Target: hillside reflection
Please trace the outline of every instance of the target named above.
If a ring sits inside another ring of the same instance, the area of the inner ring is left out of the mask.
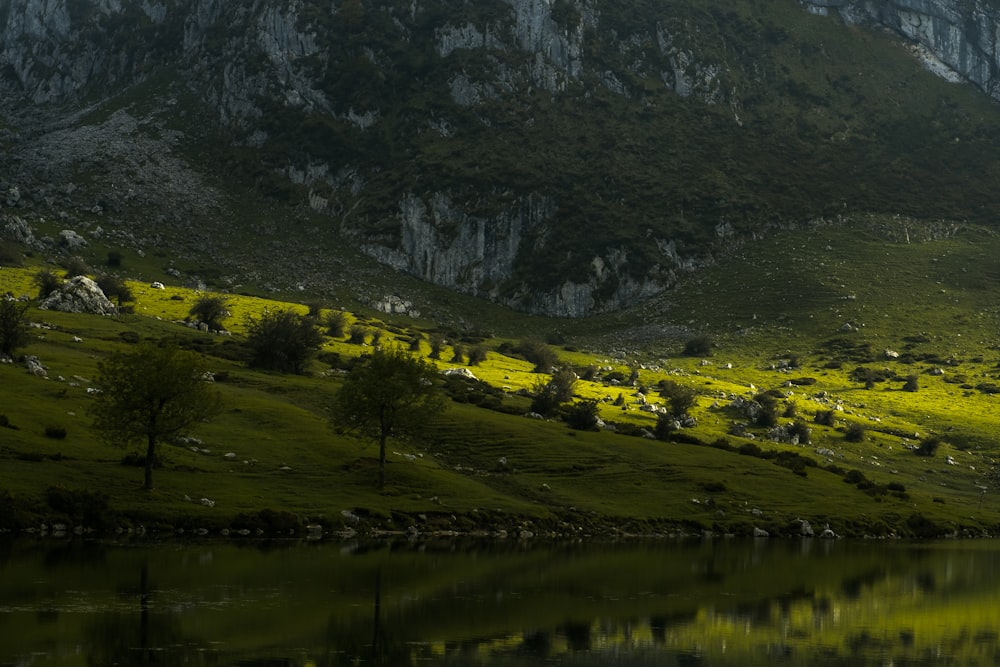
[[[692,543],[643,543],[618,545],[408,544],[354,545],[286,543],[127,544],[18,542],[6,545],[0,567],[0,664],[91,664],[282,665],[308,667],[351,665],[767,665],[775,664],[880,665],[995,664],[998,658],[1000,548],[988,542],[919,545],[833,542],[701,541]]]

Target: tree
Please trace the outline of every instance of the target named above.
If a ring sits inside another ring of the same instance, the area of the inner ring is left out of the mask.
[[[134,297],[130,289],[121,278],[110,274],[105,274],[98,277],[96,281],[98,286],[109,300],[114,299],[120,314],[123,304],[134,300]]]
[[[671,415],[677,418],[684,416],[696,403],[696,392],[690,388],[669,380],[662,380],[659,384],[660,395],[669,401]]]
[[[291,309],[265,313],[260,319],[255,320],[251,318],[248,323],[247,343],[251,351],[250,366],[289,373],[301,373],[308,362],[323,343],[323,336],[317,328],[313,318],[304,317]]]
[[[189,310],[189,315],[196,318],[200,322],[205,323],[210,329],[217,330],[222,330],[222,321],[229,317],[231,314],[228,308],[228,301],[225,297],[219,296],[201,296]]]
[[[444,401],[435,384],[437,372],[433,365],[395,346],[388,346],[378,349],[351,370],[335,399],[333,409],[334,420],[348,430],[355,431],[379,444],[379,472],[378,485],[381,490],[385,484],[386,443],[389,437],[416,436],[444,407]]]
[[[0,353],[12,357],[15,350],[27,344],[28,340],[28,333],[25,321],[29,303],[25,302],[20,302],[9,297],[0,297]]]
[[[99,363],[96,384],[99,391],[91,408],[95,428],[112,444],[124,445],[144,441],[146,445],[144,489],[153,489],[152,475],[158,444],[213,416],[218,412],[220,400],[218,394],[204,378],[208,370],[202,357],[195,353],[181,350],[174,345],[144,342],[130,353],[118,352]]]
[[[343,338],[347,329],[348,319],[345,313],[341,311],[330,311],[327,315],[324,321],[324,325],[327,331],[327,335],[333,338]]]
[[[573,392],[577,379],[576,373],[569,369],[562,369],[555,372],[547,383],[537,382],[534,388],[534,395],[531,405],[531,411],[546,417],[553,417],[561,404],[571,401],[573,396]]]
[[[33,275],[32,282],[39,288],[38,295],[38,299],[45,299],[54,291],[60,288],[63,283],[63,279],[54,272],[49,269],[41,269]]]

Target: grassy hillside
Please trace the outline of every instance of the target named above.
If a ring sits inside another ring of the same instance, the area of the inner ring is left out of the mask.
[[[150,289],[146,282],[132,282],[138,314],[123,319],[30,310],[32,341],[21,353],[37,356],[49,371],[46,380],[28,374],[22,363],[0,365],[0,410],[12,427],[0,430],[0,519],[7,527],[59,522],[154,528],[162,531],[262,527],[261,509],[288,511],[296,524],[319,523],[328,531],[346,528],[345,510],[361,518],[356,530],[440,531],[594,535],[713,531],[751,534],[756,527],[777,535],[798,531],[800,518],[843,535],[923,535],[996,533],[1000,512],[994,493],[998,310],[995,301],[1000,239],[987,230],[871,220],[795,232],[745,248],[658,301],[612,316],[571,322],[511,315],[486,338],[477,330],[356,311],[350,320],[382,332],[382,344],[409,341],[436,332],[447,335],[446,360],[453,344],[488,346],[488,359],[470,370],[487,384],[450,382],[451,405],[424,442],[391,442],[387,488],[376,491],[376,448],[337,431],[326,414],[342,373],[366,347],[328,338],[306,376],[276,375],[246,368],[242,341],[247,317],[275,308],[306,306],[229,293],[232,337],[202,333],[180,325],[198,295],[184,288]],[[170,337],[210,357],[224,403],[223,414],[189,434],[199,440],[168,445],[151,494],[139,490],[142,469],[121,464],[130,453],[99,442],[89,422],[87,389],[100,357],[137,339]],[[596,399],[602,419],[618,431],[575,431],[562,422],[526,418],[535,386],[549,378],[510,350],[525,339],[549,336],[562,364],[577,369],[576,400]],[[658,418],[638,405],[640,391],[653,405],[666,405],[656,386],[664,379],[695,390],[694,425],[675,431],[667,442],[649,438]],[[731,403],[773,392],[778,426],[802,422],[809,430],[809,444],[779,444]],[[0,268],[0,291],[32,295],[34,266]],[[685,342],[698,334],[714,340],[711,356],[683,356]],[[933,456],[918,456],[913,450],[931,435],[942,440]],[[66,429],[64,440],[45,436],[50,427]],[[917,391],[902,390],[909,376],[916,377]],[[86,513],[95,505],[102,521]]]

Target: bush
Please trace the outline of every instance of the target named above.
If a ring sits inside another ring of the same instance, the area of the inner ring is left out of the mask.
[[[446,343],[446,340],[443,334],[435,333],[430,336],[429,341],[430,349],[429,358],[434,359],[440,359],[440,356]]]
[[[477,366],[487,360],[488,354],[487,348],[482,345],[476,345],[468,351],[468,366]]]
[[[843,478],[844,482],[847,483],[856,485],[865,483],[867,480],[865,476],[862,472],[855,469],[852,469],[845,474]]]
[[[141,341],[141,337],[136,331],[125,330],[118,333],[119,337],[123,342],[130,344],[135,344]]]
[[[369,331],[367,327],[359,324],[355,324],[350,328],[348,342],[357,345],[362,345],[366,342]]]
[[[797,419],[787,427],[787,431],[790,436],[798,436],[798,444],[803,445],[810,444],[811,440],[811,430],[806,423],[806,422],[800,419]]]
[[[682,352],[683,356],[711,356],[714,343],[712,339],[706,335],[699,335],[687,341]]]
[[[228,309],[228,301],[225,297],[217,296],[201,296],[189,310],[189,316],[196,318],[198,322],[205,323],[210,329],[217,330],[223,330],[222,321],[232,315]]]
[[[522,342],[513,350],[535,366],[532,372],[539,373],[549,373],[554,366],[558,365],[558,357],[554,351],[547,345],[540,341],[528,339]]]
[[[845,433],[845,439],[850,442],[862,442],[866,436],[866,428],[862,423],[853,422],[847,426]]]
[[[461,364],[465,363],[465,348],[461,344],[457,343],[453,345],[453,355],[451,361],[452,363]]]
[[[931,436],[923,440],[914,451],[914,453],[920,456],[930,457],[934,456],[938,448],[943,442],[941,438],[937,436]]]
[[[29,306],[29,302],[21,302],[8,298],[0,296],[0,354],[13,357],[15,351],[28,344],[29,339],[26,318]]]
[[[323,322],[327,335],[333,338],[342,338],[346,335],[348,320],[347,315],[341,311],[333,311],[328,313]]]
[[[917,392],[919,389],[919,383],[918,376],[912,374],[907,377],[903,386],[902,387],[902,391],[913,392]]]
[[[107,266],[114,268],[118,268],[122,265],[123,257],[121,252],[112,250],[107,252],[106,262]]]
[[[32,281],[38,288],[38,299],[42,300],[48,297],[54,291],[60,288],[63,283],[63,279],[49,269],[41,269],[33,275]]]
[[[669,440],[675,431],[677,430],[674,418],[668,414],[658,414],[656,425],[653,432],[654,437],[658,440],[665,441]]]
[[[109,300],[115,300],[119,306],[124,303],[134,301],[134,297],[130,289],[121,278],[108,274],[103,274],[97,278],[96,283],[101,290]]]
[[[585,400],[573,404],[566,409],[564,413],[564,419],[571,429],[594,431],[598,430],[599,426],[598,406],[596,400]]]
[[[88,266],[84,260],[79,257],[73,256],[64,259],[59,265],[64,269],[66,279],[82,275],[88,275],[92,273],[92,269]]]
[[[67,434],[67,429],[64,427],[51,425],[46,427],[44,432],[46,437],[53,439],[62,440],[66,438]]]
[[[673,416],[678,417],[685,415],[696,404],[696,392],[690,388],[668,380],[661,380],[658,386],[660,395],[667,400],[670,406],[670,411]]]
[[[760,447],[753,443],[745,443],[738,448],[738,453],[742,455],[758,457],[762,456]]]
[[[247,344],[251,351],[250,366],[283,372],[301,373],[307,363],[321,346],[323,339],[311,318],[304,317],[291,310],[284,310],[264,314],[259,320],[250,319],[248,323]]]
[[[826,426],[834,426],[835,422],[835,412],[832,410],[818,410],[814,416],[814,423]]]

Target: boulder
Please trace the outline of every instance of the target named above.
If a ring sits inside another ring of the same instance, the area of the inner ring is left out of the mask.
[[[455,376],[453,375],[461,376],[467,378],[471,380],[477,380],[476,376],[467,368],[460,367],[458,368],[451,368],[443,370],[441,374],[448,376]]]
[[[87,242],[83,237],[73,230],[67,229],[59,231],[59,244],[62,246],[67,248],[72,251],[85,247],[89,244]]]
[[[31,355],[25,356],[25,364],[29,373],[42,378],[47,377],[47,372],[44,366],[42,365],[37,356]]]
[[[105,315],[115,314],[115,307],[93,280],[85,276],[76,276],[51,293],[40,305],[39,309],[75,313],[87,313]]]

